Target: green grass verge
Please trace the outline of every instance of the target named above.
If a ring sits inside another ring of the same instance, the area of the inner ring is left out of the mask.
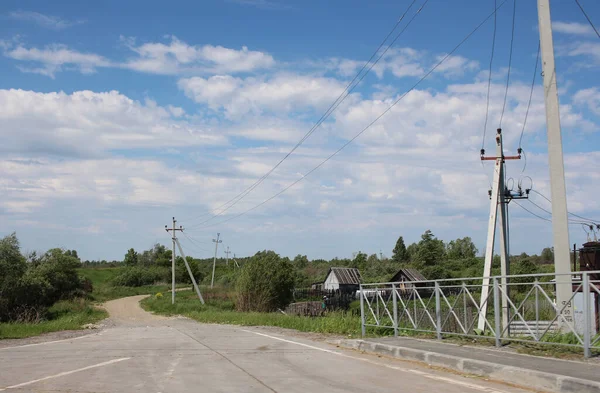
[[[66,330],[76,330],[81,329],[83,325],[100,321],[108,316],[106,311],[96,308],[88,301],[80,299],[69,301],[61,301],[52,306],[49,310],[48,319],[35,323],[19,323],[15,322],[7,323],[0,323],[0,339],[19,338],[24,338],[57,331]]]
[[[170,297],[165,295],[161,297],[153,296],[142,301],[142,306],[145,310],[164,315],[182,315],[204,323],[232,324],[246,326],[273,326],[298,330],[304,332],[312,332],[334,334],[356,337],[360,335],[360,319],[349,314],[337,313],[331,313],[323,317],[305,317],[285,315],[280,313],[268,313],[238,312],[234,310],[232,301],[217,298],[213,300],[209,291],[204,290],[204,296],[208,299],[206,305],[201,305],[194,292],[190,291],[182,291],[177,293],[176,305],[172,305]]]

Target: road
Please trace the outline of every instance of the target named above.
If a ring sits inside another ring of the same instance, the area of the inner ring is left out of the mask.
[[[184,318],[168,318],[155,316],[142,310],[138,303],[143,295],[109,302],[106,306],[111,316],[112,326],[97,333],[64,340],[0,348],[0,391],[31,392],[272,392],[370,392],[519,393],[524,391],[508,386],[431,369],[422,365],[341,350],[329,344],[268,329],[199,324]]]

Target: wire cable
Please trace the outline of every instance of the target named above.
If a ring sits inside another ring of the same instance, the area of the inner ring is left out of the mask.
[[[527,200],[539,209],[543,211],[552,216],[552,212],[540,206],[534,202],[530,199],[527,199]],[[568,219],[568,221],[572,223],[583,224],[590,224],[589,222],[585,222],[580,220]]]
[[[597,29],[588,15],[584,9],[582,5],[579,0],[575,0],[575,1],[584,15],[588,22],[595,32],[598,37],[600,38],[600,33],[598,29]]]
[[[388,51],[400,37],[428,2],[430,0],[426,0],[401,31],[397,34],[384,51],[380,53],[380,51],[385,44],[404,19],[417,0],[413,0],[390,31],[371,56],[343,91],[320,118],[302,138],[277,164],[254,183],[239,194],[225,203],[212,210],[214,211],[221,210],[219,213],[215,214],[210,218],[198,224],[201,225],[224,213],[240,201],[257,187],[271,174],[296,150],[313,134],[316,130],[341,104],[360,83],[371,70]],[[208,214],[204,214],[194,219],[206,216]],[[373,61],[379,52],[377,59]]]
[[[186,239],[196,246],[199,250],[206,252],[207,252],[207,250],[203,248],[201,244],[189,236],[184,232],[182,232]]]
[[[596,220],[581,216],[574,213],[568,212],[568,214],[590,222],[599,223],[600,221],[600,220]],[[548,201],[550,203],[552,203],[552,201],[547,197],[541,193],[536,190],[532,189],[531,191],[537,194]]]
[[[538,46],[536,60],[531,86],[529,99],[526,111],[522,129],[519,141],[519,148],[522,148],[522,141],[524,133],[525,128],[527,123],[528,116],[530,109],[537,75],[537,71],[540,57],[541,47],[541,42],[538,41]]]
[[[492,73],[493,60],[494,56],[496,39],[497,27],[497,16],[495,11],[494,14],[493,35],[492,38],[491,52],[489,65],[488,82],[487,91],[486,106],[485,119],[483,132],[482,145],[481,149],[484,150],[485,138],[489,115],[489,108],[491,87]],[[497,0],[494,0],[494,9],[497,10]]]
[[[407,91],[404,93],[370,123],[363,129],[320,163],[301,177],[267,199],[251,208],[231,217],[205,227],[210,227],[222,224],[242,216],[262,206],[285,192],[310,175],[335,156],[372,126],[380,119],[384,116],[404,98],[418,86],[452,55],[476,32],[493,16],[495,16],[497,12],[508,0],[504,0],[499,6],[481,22],[469,33],[447,54],[417,82]]]
[[[499,123],[499,128],[502,129],[502,124],[503,118],[505,111],[508,93],[509,88],[512,62],[513,52],[514,37],[515,31],[516,7],[516,0],[513,0],[513,6],[512,25],[510,45],[509,58],[508,68],[507,75],[506,86],[503,104],[501,115]]]

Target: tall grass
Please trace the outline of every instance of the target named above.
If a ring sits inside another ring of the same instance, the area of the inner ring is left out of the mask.
[[[83,299],[75,299],[68,301],[60,301],[53,305],[49,310],[48,319],[35,323],[18,323],[14,322],[6,323],[0,323],[0,339],[17,338],[22,338],[34,336],[45,333],[66,330],[75,330],[80,329],[84,324],[94,323],[107,317],[106,311],[96,308],[87,301]]]
[[[353,316],[349,313],[334,312],[322,317],[306,317],[287,315],[280,313],[246,312],[239,312],[234,310],[234,303],[231,297],[223,299],[220,295],[213,297],[211,292],[205,290],[203,295],[207,301],[206,305],[201,305],[195,294],[190,291],[178,291],[176,305],[171,305],[170,297],[151,297],[142,301],[142,307],[146,310],[165,315],[183,315],[200,322],[207,323],[232,324],[246,326],[273,326],[298,330],[304,332],[312,332],[336,334],[355,337],[360,335],[360,320],[357,316]]]

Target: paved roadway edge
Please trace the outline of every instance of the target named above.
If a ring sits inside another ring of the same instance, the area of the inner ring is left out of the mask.
[[[560,393],[600,393],[600,383],[571,377],[551,374],[535,370],[521,368],[465,358],[391,345],[361,340],[346,340],[333,340],[329,342],[340,347],[350,349],[407,360],[417,361],[461,372],[489,378],[507,383],[519,385],[531,389]]]

